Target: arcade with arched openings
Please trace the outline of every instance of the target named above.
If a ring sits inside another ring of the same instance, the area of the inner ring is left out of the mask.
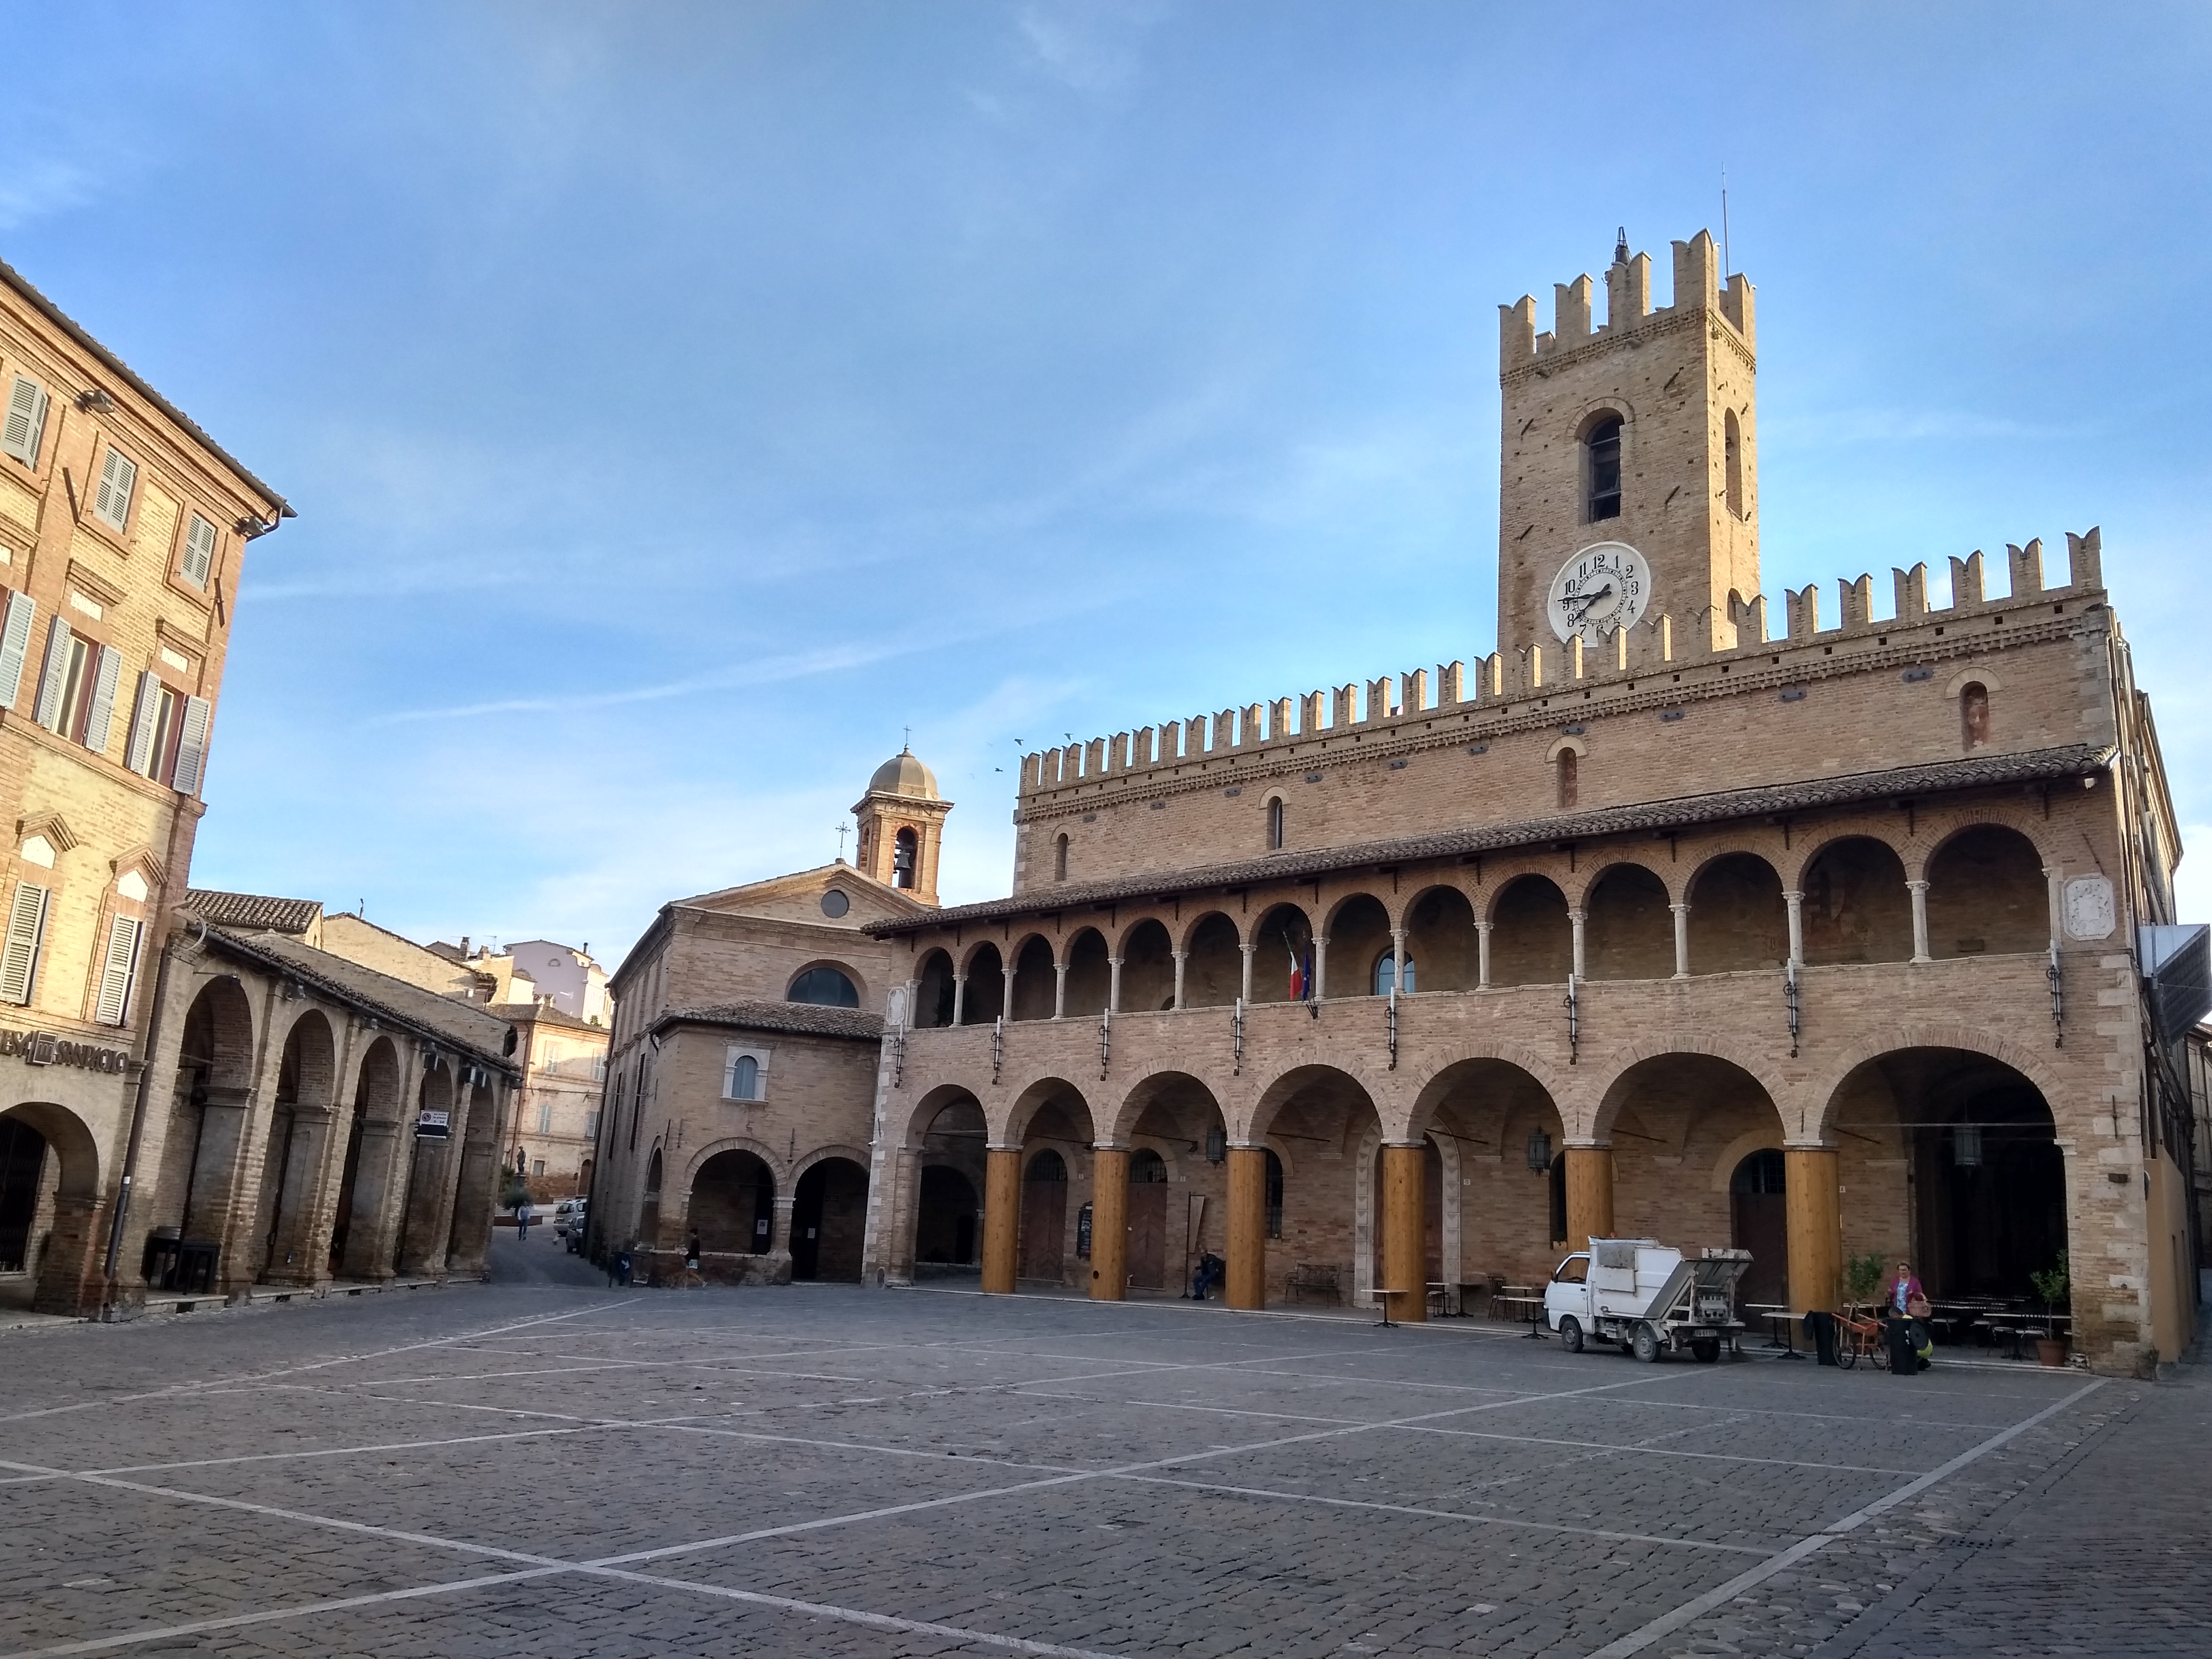
[[[336,1060],[335,1040],[329,1019],[320,1010],[308,1009],[299,1015],[287,1033],[282,1052],[260,1181],[258,1279],[266,1284],[310,1285],[320,1275],[312,1241],[319,1217],[322,1176],[332,1125]]]
[[[687,1206],[688,1225],[699,1240],[701,1272],[709,1280],[757,1282],[774,1276],[768,1265],[774,1247],[776,1186],[774,1172],[760,1152],[748,1147],[724,1147],[702,1158],[691,1178]],[[649,1165],[647,1176],[648,1198],[656,1209],[649,1229],[641,1218],[640,1239],[647,1249],[666,1246],[657,1205],[659,1185]]]
[[[75,1313],[97,1265],[91,1221],[97,1207],[100,1185],[100,1159],[93,1136],[76,1112],[55,1102],[27,1102],[0,1113],[0,1305],[54,1313]]]
[[[964,1276],[980,1265],[981,1200],[985,1182],[987,1127],[983,1112],[972,1096],[956,1088],[930,1107],[915,1158],[916,1193],[913,1270],[915,1277]]]
[[[396,1045],[389,1035],[379,1035],[369,1045],[358,1066],[352,1103],[346,1120],[345,1145],[328,1249],[326,1269],[333,1276],[367,1280],[390,1274],[390,1251],[380,1240],[386,1200],[402,1141],[400,1060]]]

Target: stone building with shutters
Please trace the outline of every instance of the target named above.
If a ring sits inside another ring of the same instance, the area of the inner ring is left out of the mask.
[[[11,268],[0,270],[0,798],[8,836],[0,903],[0,1297],[67,1310],[102,1300],[110,1237],[125,1186],[153,1006],[149,969],[187,879],[232,614],[247,545],[291,514],[283,500]]]
[[[543,1203],[589,1193],[611,1031],[604,1024],[573,1017],[548,998],[526,1002],[494,1002],[488,1010],[512,1025],[519,1039],[512,1058],[523,1079],[502,1157],[505,1166],[520,1176],[533,1200]],[[514,981],[526,990],[530,981]]]
[[[1926,563],[1842,579],[1828,616],[1817,584],[1768,602],[1760,590],[1753,291],[1703,234],[1674,245],[1670,302],[1654,303],[1650,260],[1617,247],[1599,320],[1589,277],[1558,286],[1549,332],[1529,297],[1502,308],[1498,641],[1487,656],[1140,726],[1024,760],[1009,896],[870,920],[886,1029],[864,1271],[903,1282],[974,1218],[967,1185],[981,1164],[981,1284],[991,1292],[1173,1291],[1203,1253],[1222,1254],[1233,1307],[1338,1297],[1417,1319],[1508,1282],[1540,1285],[1571,1246],[1614,1234],[1752,1251],[1751,1299],[1794,1311],[1839,1305],[1850,1259],[1911,1257],[1942,1308],[2018,1305],[2066,1253],[2075,1352],[2101,1370],[2138,1370],[2183,1352],[2196,1317],[2191,1102],[2179,1045],[2201,1014],[2207,937],[2174,914],[2179,836],[2149,706],[2102,581],[2099,533],[1952,559],[1947,605],[1932,602]]]
[[[899,950],[871,934],[872,925],[927,915],[933,906],[939,836],[948,811],[929,769],[906,750],[878,768],[857,809],[864,868],[843,862],[667,903],[608,981],[614,1011],[593,1163],[588,1240],[594,1255],[633,1249],[640,1278],[672,1278],[696,1233],[705,1277],[723,1283],[860,1279],[870,1200],[877,1105],[895,1063],[883,1042],[887,1009],[894,1026],[905,1022]],[[963,1261],[973,1261],[981,1172],[980,1124],[969,1194]]]

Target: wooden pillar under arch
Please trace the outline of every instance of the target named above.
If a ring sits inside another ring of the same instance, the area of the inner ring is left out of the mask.
[[[987,1293],[1010,1294],[1015,1290],[1019,1206],[1020,1149],[1010,1147],[988,1147],[987,1152],[981,1289]]]
[[[1833,1148],[1785,1147],[1785,1195],[1790,1307],[1796,1311],[1832,1310],[1838,1304],[1842,1267],[1838,1152]]]
[[[1424,1210],[1425,1144],[1382,1146],[1382,1288],[1407,1292],[1384,1299],[1389,1317],[1406,1322],[1425,1322],[1426,1302],[1425,1220]]]
[[[1567,1146],[1562,1152],[1566,1160],[1565,1179],[1568,1243],[1571,1249],[1588,1249],[1591,1237],[1611,1237],[1614,1228],[1613,1152],[1609,1146]]]
[[[1092,1299],[1111,1301],[1124,1300],[1127,1280],[1127,1255],[1128,1172],[1130,1152],[1127,1147],[1097,1146],[1093,1151],[1090,1294]]]
[[[1267,1150],[1262,1146],[1230,1146],[1227,1154],[1228,1203],[1224,1304],[1233,1310],[1261,1310],[1265,1304]]]

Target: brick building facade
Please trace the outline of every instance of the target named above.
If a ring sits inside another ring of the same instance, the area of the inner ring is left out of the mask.
[[[1296,1268],[1328,1269],[1358,1299],[1389,1286],[1418,1318],[1424,1283],[1546,1277],[1562,1249],[1596,1232],[1752,1249],[1767,1296],[1800,1309],[1834,1305],[1848,1257],[1910,1255],[1939,1294],[2015,1293],[2069,1250],[2078,1347],[2097,1365],[2129,1370],[2179,1353],[2194,1326],[2186,1137],[2147,1016],[2136,929],[2173,921],[2171,874],[2180,845],[2150,715],[2101,580],[2098,534],[2070,537],[2063,572],[2036,542],[2008,549],[1998,597],[1979,553],[1953,561],[1950,605],[1931,609],[1923,564],[1895,572],[1881,615],[1869,575],[1842,580],[1833,622],[1808,586],[1771,624],[1759,586],[1753,292],[1701,236],[1674,246],[1673,303],[1651,307],[1648,263],[1618,249],[1598,324],[1587,277],[1559,289],[1555,331],[1538,336],[1533,300],[1503,307],[1499,648],[1491,656],[1123,732],[1024,763],[1012,896],[871,927],[900,952],[866,1266],[894,1280],[915,1272],[963,1128],[986,1143],[984,1287],[1171,1285],[1200,1252],[1224,1255],[1232,1304],[1276,1301]]]

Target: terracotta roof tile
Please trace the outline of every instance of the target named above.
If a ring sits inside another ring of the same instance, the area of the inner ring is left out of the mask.
[[[744,1001],[691,1009],[672,1009],[660,1014],[652,1029],[659,1031],[674,1024],[690,1024],[872,1041],[879,1039],[884,1027],[880,1017],[857,1009],[775,1001]]]
[[[323,907],[316,901],[196,889],[185,892],[183,907],[213,925],[298,934],[305,933],[320,916]]]

